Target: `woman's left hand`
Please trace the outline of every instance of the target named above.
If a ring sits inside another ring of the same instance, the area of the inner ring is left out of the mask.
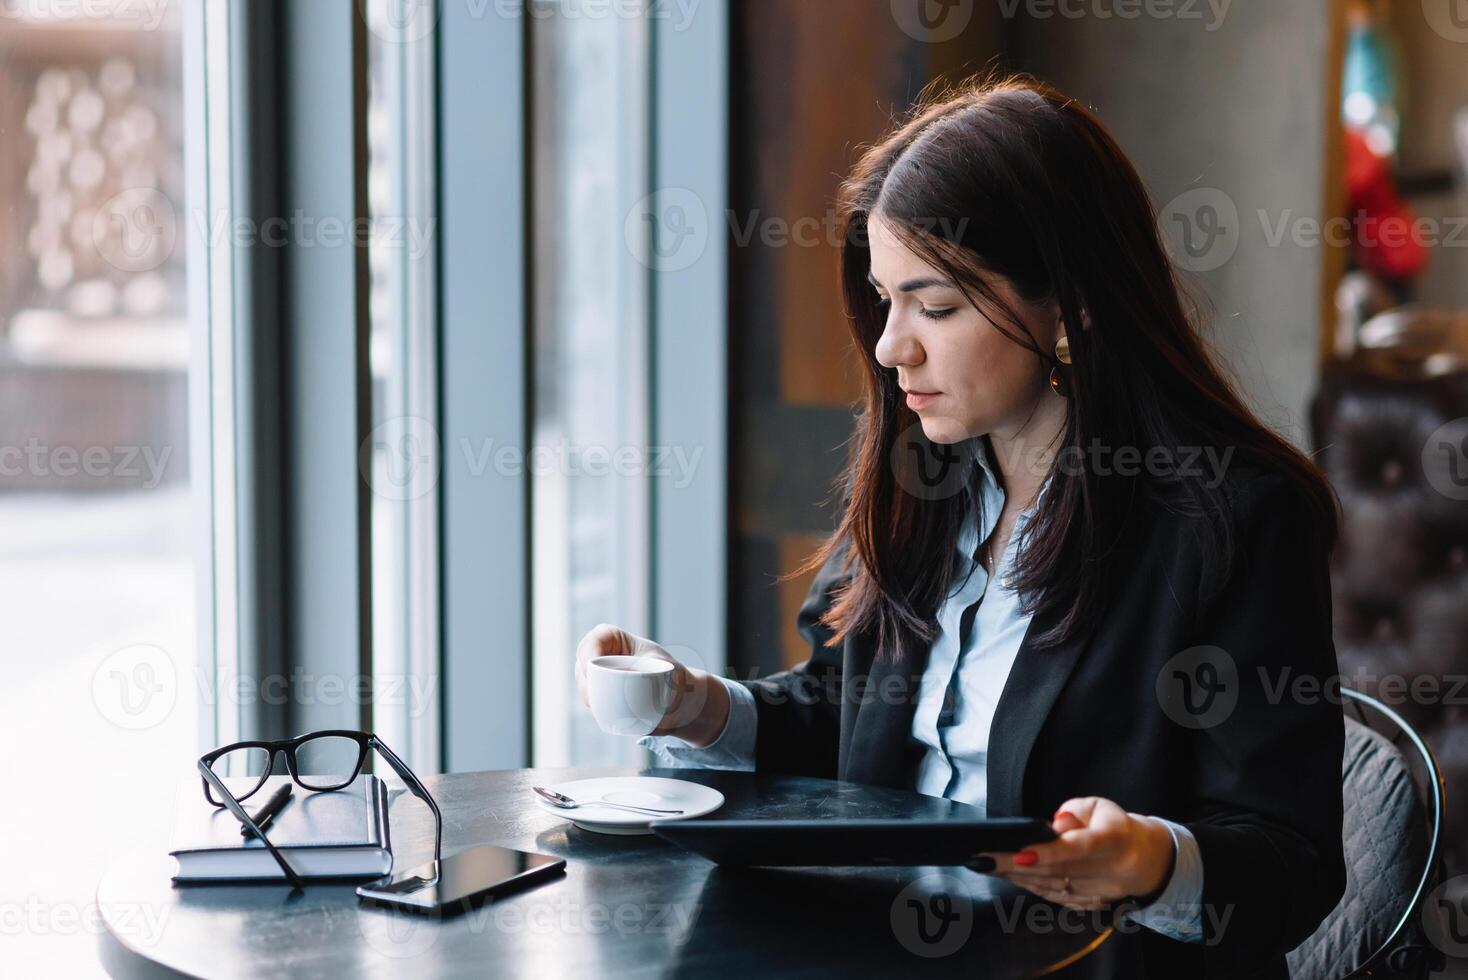
[[[1058,839],[1047,843],[1032,845],[1016,854],[981,853],[971,867],[1001,877],[1043,898],[1074,909],[1092,910],[1128,897],[1146,896],[1160,889],[1170,877],[1175,859],[1172,835],[1166,824],[1153,818],[1125,811],[1107,798],[1089,797],[1068,800],[1057,811],[1051,823]],[[988,871],[985,859],[993,860],[995,866]]]

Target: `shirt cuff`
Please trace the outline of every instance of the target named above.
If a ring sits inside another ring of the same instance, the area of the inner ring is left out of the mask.
[[[730,679],[719,677],[729,696],[729,711],[724,728],[714,742],[703,748],[698,748],[675,736],[644,736],[637,741],[654,755],[659,765],[671,768],[693,768],[750,771],[755,769],[757,709],[753,693],[744,685]]]
[[[1193,943],[1202,942],[1201,903],[1203,884],[1203,867],[1200,849],[1193,834],[1185,826],[1160,818],[1154,818],[1166,826],[1171,833],[1176,851],[1175,867],[1168,884],[1156,901],[1139,911],[1128,914],[1131,920],[1148,929],[1176,940]]]

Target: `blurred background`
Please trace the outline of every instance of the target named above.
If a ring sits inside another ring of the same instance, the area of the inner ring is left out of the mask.
[[[12,0],[0,5],[0,623],[4,624],[3,732],[28,746],[7,754],[7,783],[46,791],[0,813],[0,961],[95,974],[92,898],[106,864],[155,825],[200,752],[232,739],[333,726],[374,728],[419,771],[637,763],[641,749],[606,738],[579,708],[571,678],[575,641],[603,620],[655,638],[686,661],[743,678],[793,665],[809,654],[793,623],[810,578],[780,582],[833,528],[832,492],[861,390],[838,295],[834,194],[862,144],[875,141],[928,84],[990,68],[1030,71],[1093,108],[1140,169],[1201,324],[1264,419],[1321,459],[1344,501],[1347,530],[1334,564],[1338,650],[1347,680],[1382,696],[1428,735],[1453,786],[1468,775],[1468,31],[1458,0],[1155,3],[972,0]],[[1459,807],[1448,840],[1459,849],[1468,829]]]

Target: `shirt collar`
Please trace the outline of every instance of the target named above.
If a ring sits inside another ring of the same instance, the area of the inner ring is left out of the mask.
[[[979,506],[970,506],[967,510],[963,527],[956,543],[957,550],[966,557],[971,557],[979,542],[992,533],[1005,501],[1005,493],[999,484],[994,462],[990,454],[987,437],[981,435],[969,439],[968,451],[981,472],[978,484]],[[1012,535],[1017,533],[1034,515],[1053,483],[1054,471],[1052,466],[1030,506],[1018,515]],[[977,525],[981,517],[983,522],[982,529]]]

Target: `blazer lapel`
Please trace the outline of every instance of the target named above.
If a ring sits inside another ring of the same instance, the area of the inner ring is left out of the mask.
[[[1031,749],[1053,705],[1090,642],[1094,626],[1085,628],[1059,645],[1046,649],[1033,648],[1033,639],[1060,619],[1060,610],[1051,610],[1043,619],[1038,614],[1031,620],[996,707],[991,729],[987,759],[987,811],[990,816],[1024,816],[1022,795],[1024,774]]]
[[[866,678],[851,726],[849,738],[843,738],[843,757],[841,761],[841,779],[860,783],[898,787],[911,787],[913,775],[908,743],[922,673],[925,668],[928,650],[925,645],[904,639],[901,657],[874,662],[875,642],[864,634],[850,637],[846,669]]]

